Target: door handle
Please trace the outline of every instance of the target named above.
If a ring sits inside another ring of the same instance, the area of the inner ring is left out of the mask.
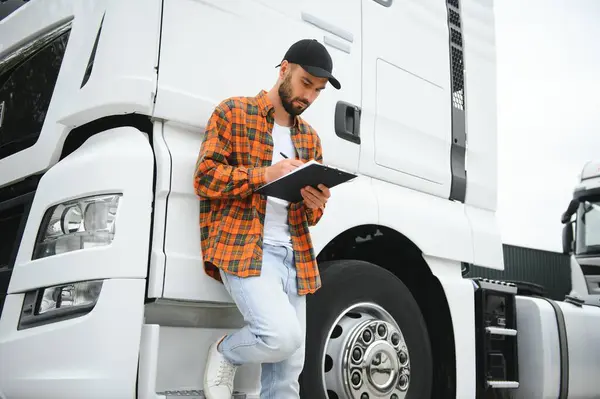
[[[356,144],[360,144],[360,124],[361,108],[353,104],[342,101],[338,101],[336,105],[334,126],[336,135],[341,138],[352,142]]]

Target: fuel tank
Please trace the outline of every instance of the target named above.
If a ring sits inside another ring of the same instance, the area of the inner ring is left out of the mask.
[[[534,296],[520,296],[516,296],[518,344],[519,388],[513,392],[513,398],[524,399],[567,399],[591,399],[600,397],[600,312],[600,307],[583,304],[576,301],[554,301],[550,299]]]

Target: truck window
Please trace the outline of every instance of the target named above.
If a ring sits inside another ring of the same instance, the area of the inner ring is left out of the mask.
[[[12,56],[10,60],[0,60],[0,107],[2,111],[0,115],[0,159],[27,148],[35,144],[40,134],[52,96],[68,40],[69,30],[56,37],[32,54],[26,56],[20,55]]]
[[[600,201],[584,201],[580,207],[580,215],[578,223],[577,248],[577,254],[600,254]]]
[[[26,4],[27,4],[27,0],[0,0],[0,21],[1,21],[22,6]]]
[[[600,202],[591,203],[591,201],[586,209],[586,221],[585,225],[586,245],[589,247],[593,247],[597,249],[595,250],[600,250]]]

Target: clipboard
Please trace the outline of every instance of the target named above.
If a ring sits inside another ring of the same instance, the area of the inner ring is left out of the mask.
[[[273,181],[258,188],[255,192],[256,193],[278,198],[293,203],[302,201],[301,189],[307,186],[311,186],[318,189],[317,185],[322,184],[329,188],[345,183],[357,177],[356,175],[328,165],[324,165],[319,163],[314,160],[311,160],[289,173]]]

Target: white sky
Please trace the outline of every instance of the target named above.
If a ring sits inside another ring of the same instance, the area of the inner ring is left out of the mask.
[[[600,158],[600,0],[495,0],[497,38],[498,96],[499,171],[498,217],[504,243],[556,251],[562,251],[560,216],[567,206],[579,173],[586,161]]]

